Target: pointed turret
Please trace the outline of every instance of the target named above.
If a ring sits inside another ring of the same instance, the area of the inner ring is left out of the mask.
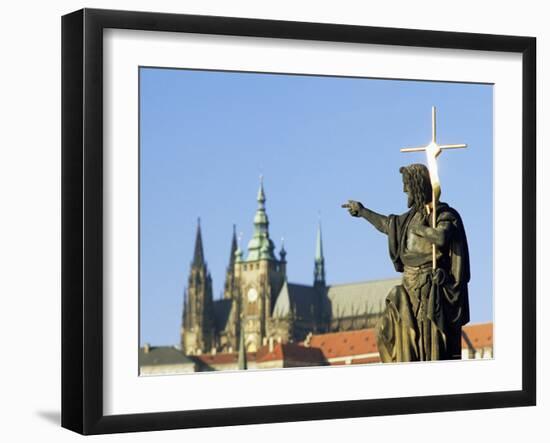
[[[232,268],[235,261],[235,253],[237,250],[237,243],[236,226],[237,225],[233,224],[233,230],[231,243],[230,254],[229,263],[229,267]]]
[[[238,262],[242,262],[243,253],[241,249],[241,243],[243,234],[241,231],[238,236],[237,243],[237,248],[234,254],[235,262],[240,263]]]
[[[231,244],[230,252],[229,263],[226,270],[226,276],[224,288],[224,298],[229,299],[233,298],[236,292],[235,265],[235,261],[237,260],[236,253],[238,249],[236,233],[236,227],[237,226],[233,225],[233,230]]]
[[[248,245],[248,252],[247,261],[254,261],[262,259],[273,260],[275,259],[274,252],[274,245],[272,241],[269,237],[269,230],[268,232],[269,223],[265,208],[265,203],[266,199],[263,184],[263,177],[260,175],[260,185],[257,196],[258,207],[254,219],[254,234]]]
[[[282,237],[281,240],[281,248],[279,254],[281,263],[286,263],[286,257],[287,253],[285,248],[284,245],[284,237]]]
[[[198,218],[196,235],[195,244],[194,254],[193,259],[192,266],[201,266],[205,264],[203,247],[201,231],[200,218]]]
[[[263,175],[260,175],[260,185],[257,196],[257,200],[261,206],[262,205],[266,202],[265,194],[263,186]]]
[[[319,221],[318,225],[316,243],[315,261],[314,266],[314,287],[323,287],[326,285],[325,276],[325,266],[324,259],[322,241],[321,224]]]

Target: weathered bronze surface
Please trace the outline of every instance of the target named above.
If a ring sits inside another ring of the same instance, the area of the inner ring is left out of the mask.
[[[461,359],[461,336],[462,326],[469,322],[468,285],[470,278],[469,255],[465,230],[459,213],[447,204],[436,200],[436,222],[430,226],[430,219],[433,214],[432,187],[428,168],[422,164],[413,164],[400,169],[403,179],[404,191],[407,195],[409,210],[403,214],[385,216],[368,209],[360,202],[351,200],[342,205],[352,216],[366,219],[378,230],[388,236],[390,257],[396,270],[403,274],[402,284],[394,287],[387,296],[385,311],[377,326],[377,342],[382,362],[399,362],[456,359]],[[432,255],[435,248],[435,267]]]

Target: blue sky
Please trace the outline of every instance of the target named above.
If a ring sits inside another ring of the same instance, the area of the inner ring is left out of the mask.
[[[470,246],[472,274],[470,288],[471,322],[492,321],[493,226],[493,89],[491,85],[414,81],[140,68],[140,342],[161,345],[178,344],[184,290],[192,257],[197,217],[201,218],[205,255],[214,283],[214,298],[220,298],[229,254],[233,223],[243,235],[243,249],[252,235],[259,175],[263,173],[271,235],[278,251],[284,236],[289,282],[312,284],[316,226],[320,216],[322,221],[327,283],[341,283],[393,277],[397,275],[388,256],[387,239],[364,220],[352,218],[340,205],[351,198],[378,212],[400,214],[407,210],[399,166],[425,161],[425,154],[400,153],[400,147],[428,144],[431,136],[431,106],[437,106],[438,143],[468,143],[468,149],[445,152],[438,158],[443,200],[462,214]]]

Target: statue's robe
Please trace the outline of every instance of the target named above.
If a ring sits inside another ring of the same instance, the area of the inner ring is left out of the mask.
[[[413,209],[402,215],[389,215],[388,220],[389,253],[396,270],[403,273],[402,284],[394,287],[387,296],[385,310],[377,326],[377,342],[382,362],[399,362],[456,359],[461,359],[461,340],[462,326],[469,322],[468,285],[470,278],[469,256],[467,241],[462,221],[458,212],[444,203],[438,203],[437,227],[445,232],[445,244],[437,249],[437,270],[432,270],[432,254],[431,243],[425,238],[415,235],[414,229],[415,225],[426,223],[421,215]]]

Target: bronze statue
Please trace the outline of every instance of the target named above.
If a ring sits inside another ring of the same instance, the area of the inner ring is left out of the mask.
[[[382,362],[399,362],[456,359],[461,359],[461,336],[462,326],[469,322],[468,285],[470,277],[468,246],[464,227],[459,213],[445,203],[439,202],[432,187],[433,176],[424,164],[414,164],[401,168],[404,190],[408,197],[408,211],[401,215],[381,215],[363,206],[360,202],[351,200],[341,206],[347,208],[352,216],[365,218],[378,230],[388,236],[390,257],[397,271],[403,273],[402,284],[393,288],[387,296],[385,311],[377,326],[377,342]]]

